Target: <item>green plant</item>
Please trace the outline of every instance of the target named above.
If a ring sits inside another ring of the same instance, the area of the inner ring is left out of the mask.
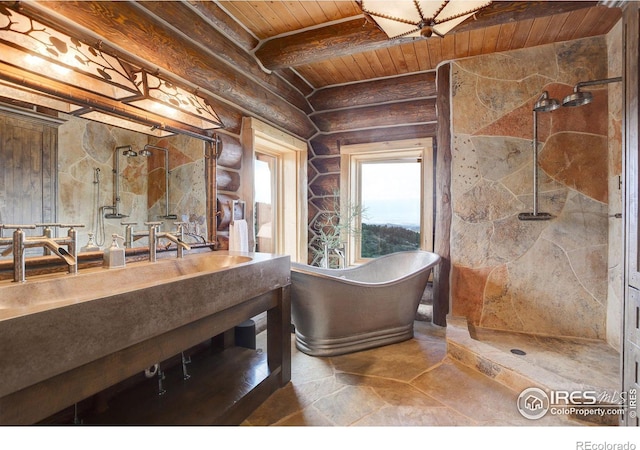
[[[315,245],[312,245],[313,256],[313,263],[322,267],[333,268],[340,267],[340,256],[345,257],[347,244],[351,236],[357,236],[361,233],[360,220],[364,215],[364,209],[359,205],[348,202],[346,205],[341,205],[339,191],[335,190],[330,198],[326,203],[326,210],[320,214],[314,225],[314,229],[316,233]],[[336,253],[336,250],[343,253]]]

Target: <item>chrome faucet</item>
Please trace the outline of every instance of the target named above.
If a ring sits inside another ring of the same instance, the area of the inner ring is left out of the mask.
[[[5,225],[1,224],[0,225],[0,246],[8,245],[7,249],[0,254],[3,256],[5,256],[11,253],[12,249],[11,245],[13,241],[12,237],[4,237],[3,230]]]
[[[54,238],[46,235],[42,236],[30,237],[26,236],[24,229],[35,229],[37,225],[8,225],[4,224],[3,229],[14,229],[12,240],[11,252],[13,253],[14,277],[14,282],[22,282],[26,281],[25,274],[25,249],[30,248],[41,247],[63,259],[68,266],[68,271],[71,275],[77,273],[77,231],[74,229],[85,225],[71,225],[55,224],[59,227],[69,227],[68,236],[63,238]],[[6,250],[3,255],[8,253]],[[67,246],[66,250],[63,246]]]
[[[149,262],[157,262],[157,244],[160,239],[164,238],[176,244],[177,248],[177,257],[181,259],[184,255],[184,250],[191,250],[191,247],[183,241],[180,237],[168,232],[159,232],[158,228],[163,222],[160,221],[156,222],[144,222],[149,228],[148,232],[149,240]]]
[[[149,235],[148,230],[140,231],[136,231],[132,228],[138,223],[136,222],[121,222],[121,225],[125,225],[125,235],[124,244],[127,249],[133,247],[133,243],[138,240]]]

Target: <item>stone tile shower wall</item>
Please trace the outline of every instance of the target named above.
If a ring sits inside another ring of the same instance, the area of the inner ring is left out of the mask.
[[[538,114],[538,128],[540,175],[540,210],[555,215],[551,221],[519,221],[518,213],[532,211],[532,166],[533,104],[544,89],[560,101],[580,81],[607,78],[607,45],[604,36],[455,61],[452,67],[453,155],[452,182],[453,220],[451,238],[452,281],[452,315],[466,316],[473,325],[521,332],[603,339],[606,334],[608,209],[608,99],[606,87],[594,91],[595,100],[591,105]]]

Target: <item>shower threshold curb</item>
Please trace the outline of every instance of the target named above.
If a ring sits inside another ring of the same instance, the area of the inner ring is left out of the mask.
[[[489,344],[471,338],[466,318],[447,318],[446,335],[447,356],[453,360],[473,369],[519,393],[528,388],[535,387],[545,391],[558,390],[574,391],[591,390],[600,392],[606,389],[576,382],[524,360],[516,355],[509,354]],[[602,423],[596,418],[588,421],[576,418],[576,420],[587,423],[596,423],[604,425],[617,425],[617,421],[613,422],[609,419]]]

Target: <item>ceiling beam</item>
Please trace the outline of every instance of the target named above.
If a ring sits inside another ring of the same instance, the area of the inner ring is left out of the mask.
[[[389,40],[385,34],[364,17],[353,19],[323,27],[310,29],[297,33],[271,39],[264,42],[255,53],[265,67],[272,70],[316,63],[327,59],[386,48],[402,44],[412,40],[414,38]],[[454,29],[449,34],[540,17],[548,16],[596,6],[597,2],[562,1],[512,2],[501,1],[494,3]]]

